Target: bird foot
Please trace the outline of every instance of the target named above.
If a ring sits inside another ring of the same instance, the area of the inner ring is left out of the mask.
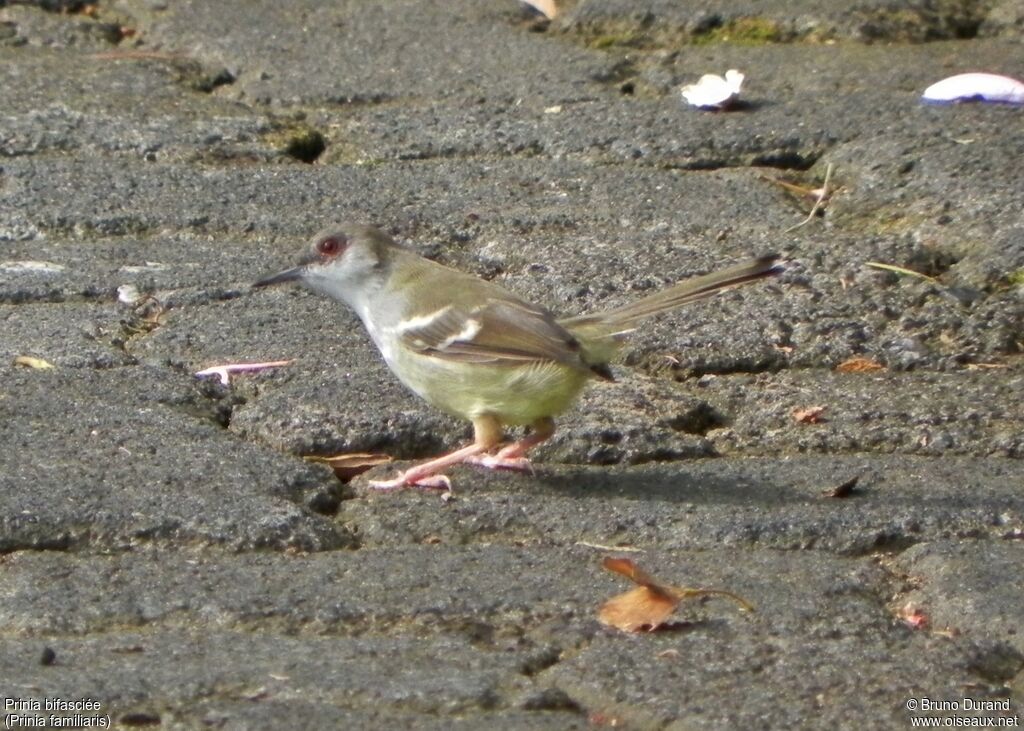
[[[496,455],[483,455],[469,458],[465,462],[471,464],[489,469],[506,470],[520,472],[528,472],[532,474],[534,472],[532,464],[526,457],[518,456],[503,456],[500,452]]]
[[[402,473],[392,480],[373,480],[369,482],[370,487],[374,489],[384,491],[407,487],[413,487],[451,491],[451,480],[445,475],[439,474],[416,476],[415,469]]]

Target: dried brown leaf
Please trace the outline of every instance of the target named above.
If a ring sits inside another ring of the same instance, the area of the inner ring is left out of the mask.
[[[347,481],[375,466],[391,462],[392,458],[385,454],[361,453],[350,453],[326,457],[315,455],[306,456],[305,459],[316,462],[326,464],[332,468],[339,479]]]
[[[629,591],[611,598],[600,607],[598,614],[599,622],[627,632],[653,631],[666,622],[674,611],[680,600],[672,595],[648,586],[637,586]]]
[[[631,559],[619,557],[605,557],[602,561],[602,566],[608,570],[626,577],[627,578],[642,586],[648,586],[658,588],[662,588],[660,584],[651,576],[639,568]]]
[[[859,480],[859,474],[845,481],[834,488],[828,489],[821,493],[828,497],[837,498],[841,499],[850,497],[854,492]]]
[[[794,409],[791,413],[792,417],[799,423],[810,424],[817,424],[825,421],[823,414],[826,407],[822,406],[812,406]]]
[[[601,561],[604,568],[625,577],[638,584],[636,588],[611,598],[598,609],[598,618],[602,623],[628,632],[654,631],[665,623],[682,600],[704,596],[723,596],[737,602],[744,611],[752,611],[754,607],[737,595],[723,590],[676,587],[662,583],[641,569],[630,559],[618,557],[606,557]]]
[[[862,357],[851,357],[836,366],[835,371],[842,373],[875,372],[873,371],[885,370],[885,366],[878,362],[868,358]]]

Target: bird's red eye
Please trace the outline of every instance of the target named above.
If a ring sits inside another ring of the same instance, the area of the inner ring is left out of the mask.
[[[344,251],[348,241],[342,236],[330,236],[322,239],[316,245],[317,250],[321,255],[331,257],[336,256]]]

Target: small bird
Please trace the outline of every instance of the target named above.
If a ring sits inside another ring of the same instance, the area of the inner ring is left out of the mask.
[[[471,463],[493,468],[528,470],[527,451],[551,437],[555,428],[553,417],[570,407],[591,378],[613,380],[608,365],[630,333],[646,318],[716,294],[724,289],[777,274],[782,270],[775,255],[763,256],[714,273],[688,279],[632,303],[594,314],[559,318],[541,306],[527,302],[501,286],[433,262],[400,245],[380,230],[369,225],[343,224],[322,231],[312,239],[298,265],[257,281],[254,288],[294,281],[345,304],[357,314],[387,364],[402,383],[433,406],[474,424],[474,443],[408,469],[393,480],[371,483],[380,490],[406,486],[451,488],[443,470],[454,464]],[[501,448],[504,426],[530,426],[528,435]]]

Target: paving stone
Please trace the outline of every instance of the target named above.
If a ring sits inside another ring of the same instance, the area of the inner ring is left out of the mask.
[[[0,15],[0,511],[0,684],[6,699],[93,698],[119,726],[262,728],[901,728],[924,719],[965,725],[1020,713],[1024,659],[1020,630],[1023,312],[1019,109],[986,105],[922,106],[920,92],[945,75],[980,69],[1021,77],[1019,3],[782,3],[579,0],[550,23],[514,0],[184,3],[155,0],[1,2]],[[614,367],[617,383],[593,385],[525,475],[452,468],[454,491],[373,492],[366,483],[405,465],[387,464],[344,484],[302,455],[360,450],[418,459],[466,441],[469,429],[409,396],[386,370],[352,314],[299,290],[251,291],[252,281],[291,262],[314,231],[341,220],[373,222],[431,258],[487,278],[566,315],[616,306],[678,279],[772,250],[788,260],[786,275],[644,324]],[[599,625],[596,608],[629,584],[599,567],[607,554],[628,556],[668,583],[735,590],[758,608],[750,615],[723,601],[686,602],[667,629],[632,636]],[[741,104],[727,113],[684,108],[679,86],[734,67],[747,74]],[[214,364],[283,359],[291,365],[220,382],[193,373]],[[846,374],[839,365],[856,355],[882,368]],[[819,214],[803,222],[827,176],[830,194]],[[46,359],[52,370],[13,364],[17,355]],[[794,409],[823,406],[818,421],[794,419]],[[908,711],[929,698],[960,709]],[[828,495],[857,479],[848,498]]]
[[[204,392],[185,376],[171,377],[136,367],[96,371],[60,368],[46,371],[5,368],[0,372],[3,439],[0,543],[6,551],[22,548],[115,551],[153,542],[186,545],[218,544],[240,549],[296,547],[314,551],[351,545],[351,538],[302,504],[336,501],[337,486],[331,474],[237,440],[224,429],[227,411],[219,402],[224,393]]]

